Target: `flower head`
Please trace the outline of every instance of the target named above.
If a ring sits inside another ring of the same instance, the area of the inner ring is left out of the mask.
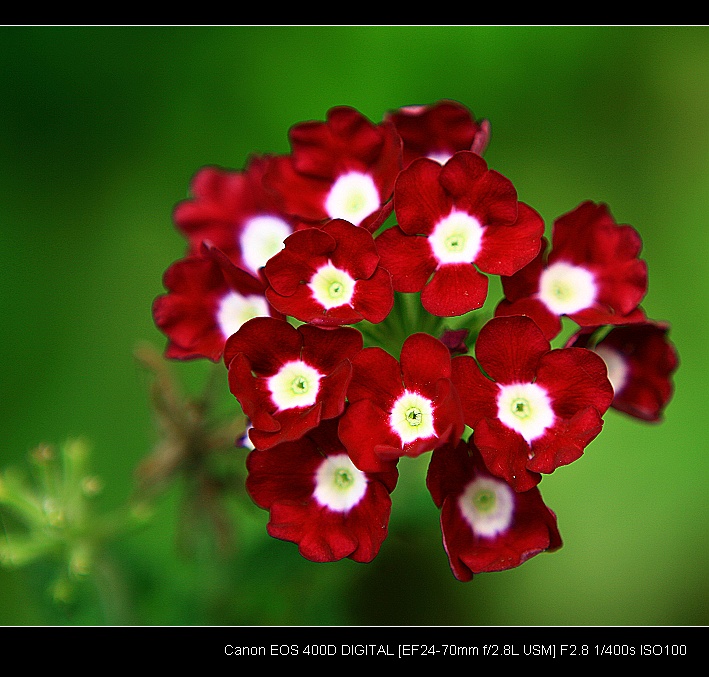
[[[221,359],[226,339],[238,330],[242,324],[255,316],[279,316],[266,299],[264,282],[245,271],[237,267],[218,249],[203,244],[199,254],[189,255],[173,263],[164,273],[164,284],[168,292],[157,297],[153,304],[153,315],[156,326],[167,335],[169,340],[166,350],[166,357],[177,359],[206,358],[216,362]]]
[[[520,565],[530,558],[544,551],[554,551],[562,546],[556,516],[545,504],[537,486],[519,493],[505,481],[489,472],[480,453],[471,441],[444,445],[433,452],[427,475],[427,485],[436,506],[441,509],[440,521],[444,545],[453,574],[461,581],[469,581],[474,574],[506,570]]]
[[[453,358],[452,379],[461,399],[466,424],[474,429],[474,442],[481,452],[490,471],[508,482],[517,491],[524,491],[539,483],[542,473],[548,473],[579,458],[588,444],[600,433],[603,423],[602,416],[611,404],[613,393],[604,362],[592,351],[582,348],[551,349],[550,344],[534,321],[524,316],[492,318],[481,330],[475,346],[475,357],[464,355]]]
[[[375,557],[387,535],[391,504],[390,494],[396,486],[399,474],[395,467],[380,473],[365,473],[354,466],[337,435],[337,418],[323,422],[297,441],[279,444],[270,449],[251,451],[247,459],[247,490],[256,504],[269,511],[268,533],[273,537],[297,543],[302,556],[314,562],[329,562],[347,558],[360,562],[369,562]]]
[[[441,100],[433,104],[405,106],[387,113],[385,118],[394,124],[403,142],[403,163],[405,168],[418,157],[428,157],[444,165],[456,151],[469,150],[482,155],[489,141],[490,129],[488,120],[476,121],[469,109],[457,101],[449,100]]]
[[[460,402],[451,381],[451,353],[444,344],[430,335],[417,332],[404,341],[399,361],[379,347],[366,348],[353,358],[353,375],[347,394],[349,405],[340,421],[339,434],[354,463],[363,471],[376,472],[388,468],[402,456],[415,457],[461,435],[464,427]]]
[[[269,285],[266,291],[267,298],[281,312],[304,322],[327,327],[356,323],[364,319],[374,323],[382,322],[393,307],[394,297],[390,274],[379,265],[379,257],[372,235],[366,230],[341,219],[329,221],[321,228],[308,228],[294,233],[286,239],[284,249],[270,260],[263,271]]]
[[[362,335],[348,326],[325,331],[308,324],[295,328],[284,319],[261,317],[248,321],[226,342],[224,360],[228,368],[228,386],[252,424],[249,436],[256,448],[267,449],[283,442],[296,440],[315,427],[323,420],[338,417],[344,409],[346,392],[352,373],[351,359],[362,349]]]
[[[187,238],[190,252],[198,252],[204,242],[220,249],[238,266],[256,276],[269,258],[282,249],[285,238],[302,225],[283,210],[281,198],[278,194],[266,189],[263,183],[263,176],[274,159],[270,156],[252,156],[243,172],[210,166],[201,168],[194,177],[191,184],[191,197],[178,203],[173,211],[173,219],[178,230]]]
[[[353,108],[342,106],[329,109],[326,121],[306,121],[293,126],[289,132],[291,154],[276,157],[265,178],[267,185],[281,196],[286,211],[297,218],[314,224],[333,219],[344,219],[373,233],[391,213],[391,199],[395,180],[401,167],[401,141],[393,125],[389,122],[375,124]]]
[[[395,290],[401,292],[421,292],[421,303],[429,313],[439,316],[458,316],[481,307],[487,298],[488,280],[486,274],[511,275],[530,262],[538,254],[544,229],[543,219],[532,208],[518,201],[516,190],[510,181],[487,166],[482,157],[472,151],[458,151],[444,165],[427,158],[417,159],[401,172],[396,182],[394,202],[398,225],[384,230],[376,239],[383,266],[391,273]]]
[[[616,224],[606,205],[586,201],[554,222],[551,249],[547,251],[548,242],[544,240],[542,249],[534,260],[515,274],[503,278],[502,283],[505,296],[496,309],[496,315],[528,315],[534,319],[550,340],[559,334],[562,327],[560,318],[565,315],[582,327],[635,323],[644,320],[645,316],[639,305],[647,290],[647,267],[645,262],[638,258],[642,243],[637,231],[632,226]]]
[[[613,327],[597,341],[594,330],[581,330],[571,337],[567,345],[590,348],[604,359],[608,370],[608,377],[615,392],[611,407],[628,415],[644,421],[658,422],[663,419],[665,410],[674,392],[673,376],[679,365],[677,350],[668,337],[669,325],[663,322],[648,321],[641,323]]]

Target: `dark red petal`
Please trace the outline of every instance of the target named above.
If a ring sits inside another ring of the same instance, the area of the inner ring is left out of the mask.
[[[308,283],[316,272],[317,268],[327,263],[327,259],[323,257],[316,257],[306,258],[288,249],[283,249],[270,258],[263,269],[263,273],[273,291],[279,296],[291,296]]]
[[[471,151],[459,151],[443,166],[439,180],[446,192],[453,197],[455,208],[474,216],[484,227],[499,224],[511,224],[516,220],[518,211],[517,193],[511,181],[494,170],[489,170],[485,161],[480,155]]]
[[[549,310],[546,305],[536,298],[529,297],[510,302],[504,299],[499,303],[495,310],[495,317],[518,316],[526,316],[532,319],[542,331],[546,339],[549,341],[553,340],[561,331],[563,327],[560,317]]]
[[[497,414],[497,398],[499,391],[498,385],[484,376],[474,358],[468,355],[455,357],[452,361],[451,366],[452,375],[451,379],[459,395],[464,415],[465,423],[473,429],[481,418],[495,418]]]
[[[391,355],[379,347],[369,347],[363,349],[352,359],[353,373],[347,395],[350,402],[355,402],[367,399],[382,409],[388,411],[393,402],[402,394],[404,387],[399,362]]]
[[[307,260],[317,255],[327,257],[334,251],[337,245],[336,239],[321,228],[312,227],[299,230],[288,236],[284,241],[284,247],[294,254]]]
[[[249,453],[246,460],[247,475],[245,486],[252,500],[261,508],[268,509],[276,502],[293,501],[302,503],[311,500],[314,487],[314,475],[323,459],[307,436],[301,440],[285,442],[267,450],[254,450]]]
[[[338,561],[350,555],[357,548],[357,540],[354,534],[337,524],[331,525],[327,523],[335,516],[327,513],[325,509],[312,504],[305,507],[299,504],[277,503],[270,509],[270,519],[267,525],[267,532],[272,537],[298,544],[299,554],[312,562],[329,562]]]
[[[276,445],[300,439],[304,434],[318,426],[321,420],[322,403],[318,402],[309,409],[288,409],[277,412],[275,416],[281,426],[280,430],[272,432],[254,426],[249,433],[250,438],[257,449],[270,449]]]
[[[215,314],[216,310],[214,301],[206,293],[201,298],[174,294],[161,295],[154,300],[152,307],[152,313],[155,325],[169,338],[165,353],[167,357],[175,359],[189,359],[206,358],[215,362],[221,359],[225,341],[224,336],[216,323]]]
[[[465,428],[464,416],[459,394],[450,379],[442,378],[436,383],[435,404],[435,420],[434,425],[437,437],[436,446],[449,442],[457,442],[463,435]]]
[[[571,319],[582,327],[596,327],[606,325],[613,325],[617,326],[641,323],[645,322],[647,318],[643,309],[639,307],[626,315],[620,315],[614,312],[609,307],[602,307],[597,305],[569,315],[570,320]]]
[[[339,422],[339,436],[355,466],[367,473],[389,472],[396,466],[396,459],[402,452],[399,439],[391,430],[388,423],[389,413],[376,406],[370,400],[364,399],[349,404]],[[387,454],[388,458],[381,457],[378,452]]]
[[[530,447],[521,435],[508,428],[497,419],[486,418],[479,421],[474,429],[474,441],[483,456],[486,465],[491,473],[506,480],[517,492],[526,491],[536,486],[541,480],[541,476],[538,471],[529,469],[528,462]]]
[[[525,316],[494,317],[482,327],[476,343],[475,354],[481,366],[488,376],[502,385],[514,383],[527,383],[533,381],[540,360],[550,349],[550,343],[544,336],[541,330],[533,320]]]
[[[437,265],[427,238],[423,237],[406,235],[398,226],[393,226],[382,232],[376,239],[376,243],[380,256],[380,265],[391,273],[394,290],[400,292],[414,293],[421,291],[435,269]]]
[[[358,281],[353,295],[352,304],[357,313],[370,322],[375,324],[383,321],[390,313],[394,304],[394,292],[390,273],[381,267],[368,279]]]
[[[406,389],[415,390],[422,394],[433,393],[435,385],[442,378],[449,378],[451,374],[451,359],[449,350],[443,343],[431,335],[423,333],[417,333],[408,337],[403,344],[400,355],[401,371]]]
[[[374,273],[379,263],[379,255],[372,234],[365,229],[354,225],[347,221],[336,218],[325,225],[322,229],[334,238],[337,245],[330,258],[334,266],[349,273],[354,279],[359,280],[370,278]]]
[[[487,273],[508,276],[512,275],[534,260],[541,248],[541,239],[544,233],[544,222],[540,215],[529,206],[519,202],[519,208],[517,220],[513,224],[507,225],[492,225],[485,228],[481,245],[481,250],[476,257],[475,262],[479,269]]]
[[[265,286],[263,281],[245,270],[236,266],[228,256],[218,248],[204,244],[202,248],[203,254],[206,258],[209,258],[219,265],[222,274],[225,282],[229,288],[234,290],[245,296],[250,295],[263,295],[265,290]]]
[[[230,391],[240,404],[244,413],[250,420],[253,427],[268,432],[275,432],[280,430],[280,423],[272,416],[275,407],[265,386],[262,379],[253,376],[250,362],[245,354],[238,352],[229,363],[228,376],[228,383]]]
[[[323,329],[305,324],[300,326],[297,330],[303,337],[303,348],[301,356],[304,361],[324,373],[331,372],[341,361],[353,359],[360,351],[363,345],[362,334],[356,329],[349,327],[341,327],[334,329]]]
[[[607,367],[603,359],[591,350],[571,347],[552,350],[541,358],[537,372],[537,384],[546,390],[552,402],[555,415],[567,419],[572,417],[581,409],[592,406],[603,416],[613,400],[613,390],[607,376]]]
[[[227,340],[224,350],[224,361],[227,366],[237,353],[243,353],[247,356],[253,371],[261,375],[274,375],[284,363],[299,358],[302,344],[301,334],[286,320],[269,317],[258,317],[249,320],[241,326],[239,330]]]
[[[352,363],[348,360],[343,360],[326,376],[320,382],[320,389],[318,395],[318,399],[322,404],[322,419],[330,419],[340,415],[344,411],[347,391],[352,375]]]
[[[648,271],[646,262],[638,259],[625,262],[616,262],[608,267],[601,273],[597,275],[600,289],[598,295],[599,301],[607,304],[616,313],[620,315],[626,315],[635,309],[642,301],[647,291],[648,285]]]
[[[483,306],[487,297],[488,285],[488,278],[479,272],[472,264],[463,263],[459,264],[447,264],[439,266],[426,286],[422,290],[421,303],[428,312],[439,317],[450,317],[459,316]]]
[[[294,158],[290,155],[273,157],[271,165],[264,177],[264,185],[271,191],[281,196],[283,201],[283,209],[289,214],[311,222],[318,222],[328,218],[324,208],[324,204],[332,184],[332,179],[303,174],[298,171],[294,165]]]
[[[557,468],[571,463],[582,456],[585,448],[602,430],[603,420],[597,410],[593,406],[579,411],[569,420],[558,419],[553,427],[548,429],[544,434],[533,442],[534,457],[526,464],[529,471],[542,473],[551,473]]]
[[[467,442],[459,440],[442,445],[433,451],[427,470],[426,485],[435,505],[440,508],[447,495],[460,493],[464,486],[470,473],[470,461]]]
[[[437,161],[426,158],[419,158],[411,163],[407,168],[400,173],[396,181],[394,192],[394,209],[399,227],[406,233],[410,235],[430,235],[436,223],[450,213],[453,203],[439,182],[442,167]]]
[[[511,276],[501,276],[502,285],[506,300],[511,303],[532,297],[538,293],[540,278],[546,264],[546,251],[548,247],[548,241],[542,236],[541,241],[540,250],[533,260]]]

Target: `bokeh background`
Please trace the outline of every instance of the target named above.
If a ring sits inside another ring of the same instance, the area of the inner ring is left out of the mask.
[[[676,393],[660,425],[643,424],[610,410],[603,431],[579,461],[544,478],[540,488],[548,505],[556,512],[565,546],[508,572],[480,575],[465,585],[453,579],[441,544],[438,515],[424,487],[425,461],[403,461],[387,540],[372,564],[306,562],[292,545],[265,536],[266,514],[237,497],[224,503],[234,529],[234,549],[218,555],[209,545],[186,549],[179,545],[187,481],[177,477],[158,497],[146,525],[108,545],[117,577],[106,600],[88,576],[72,604],[53,603],[46,589],[59,562],[41,561],[19,569],[0,568],[0,625],[705,625],[709,620],[707,315],[709,204],[709,29],[705,27],[308,26],[156,27],[7,26],[0,29],[0,467],[23,466],[33,447],[81,435],[91,442],[93,468],[104,484],[98,507],[109,511],[124,504],[134,489],[136,468],[156,443],[156,426],[149,407],[149,377],[135,360],[136,346],[147,342],[161,352],[165,340],[152,323],[150,308],[166,267],[183,254],[184,244],[170,221],[173,204],[187,196],[190,178],[204,164],[241,168],[250,153],[288,152],[287,128],[299,121],[324,118],[328,108],[345,103],[378,122],[388,109],[455,98],[493,126],[486,161],[513,181],[522,200],[534,206],[548,222],[587,199],[608,203],[617,221],[634,225],[642,235],[651,281],[644,307],[651,318],[668,321],[682,362],[675,378]],[[199,389],[206,376],[205,364],[173,365],[186,389]]]

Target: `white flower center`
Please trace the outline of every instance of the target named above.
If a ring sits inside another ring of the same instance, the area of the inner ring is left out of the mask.
[[[284,364],[279,371],[268,379],[268,387],[270,391],[272,400],[279,410],[294,408],[312,406],[316,401],[319,388],[319,382],[323,375],[305,362],[296,360]]]
[[[467,213],[453,210],[449,215],[438,222],[428,239],[434,254],[440,264],[457,263],[473,263],[480,250],[484,228],[477,219]]]
[[[268,304],[264,296],[256,295],[243,296],[235,291],[231,291],[220,299],[216,315],[217,322],[224,337],[227,338],[233,334],[248,320],[256,317],[269,315]]]
[[[490,538],[510,528],[512,522],[515,500],[513,491],[504,481],[487,477],[479,477],[470,482],[458,499],[458,505],[464,518],[477,536]]]
[[[449,152],[438,151],[434,151],[426,155],[426,157],[435,161],[442,165],[446,164],[447,162],[452,156]]]
[[[546,429],[554,423],[555,417],[548,394],[543,388],[533,383],[518,383],[507,385],[499,385],[499,391],[497,399],[498,417],[503,424],[519,433],[529,443],[543,434]]]
[[[364,219],[378,209],[381,205],[378,189],[370,175],[352,171],[339,177],[332,186],[325,202],[325,210],[330,218],[340,218],[346,220],[358,226]]]
[[[365,473],[356,468],[346,453],[329,456],[323,461],[316,472],[314,498],[319,504],[337,512],[345,512],[356,506],[364,496],[367,488],[367,479]]]
[[[284,248],[284,240],[291,234],[292,229],[286,221],[274,216],[256,216],[247,220],[240,236],[240,247],[245,265],[252,271],[258,274],[259,269],[267,263],[269,259]]]
[[[540,278],[539,297],[553,313],[558,315],[569,314],[582,310],[591,306],[596,299],[597,289],[593,274],[585,268],[562,262],[557,262],[545,269]]]
[[[614,349],[603,345],[599,345],[593,350],[603,359],[606,364],[608,374],[608,378],[616,394],[620,392],[626,384],[628,376],[628,364],[622,355]]]
[[[431,401],[415,392],[405,390],[403,394],[396,400],[390,413],[389,422],[391,428],[400,438],[404,445],[417,439],[424,439],[435,436],[433,407]]]
[[[308,284],[314,298],[319,303],[326,309],[329,309],[349,304],[355,291],[356,282],[347,272],[336,267],[329,260],[328,263],[320,267],[313,276]]]

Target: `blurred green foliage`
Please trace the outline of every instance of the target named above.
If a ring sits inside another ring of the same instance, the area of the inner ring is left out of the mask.
[[[58,562],[41,558],[17,568],[0,568],[1,625],[133,624],[160,625],[701,625],[709,623],[708,455],[705,416],[707,366],[709,165],[709,32],[707,27],[399,26],[8,26],[0,28],[0,253],[3,287],[0,297],[0,469],[26,466],[32,450],[78,438],[90,440],[90,463],[104,490],[91,501],[98,514],[111,514],[136,495],[137,470],[156,450],[158,426],[151,408],[152,373],[135,357],[138,345],[165,346],[149,312],[165,269],[185,251],[170,219],[174,203],[186,196],[191,176],[205,163],[240,169],[250,153],[288,152],[287,128],[306,119],[322,119],[332,105],[352,105],[375,121],[398,106],[456,98],[493,125],[486,161],[513,181],[522,200],[537,208],[548,224],[586,198],[608,203],[617,221],[634,225],[642,235],[651,282],[644,308],[651,318],[669,321],[681,361],[665,422],[650,426],[609,411],[604,430],[579,461],[545,478],[540,487],[548,505],[556,512],[565,546],[556,553],[539,555],[515,570],[478,576],[466,585],[453,579],[441,543],[437,512],[424,487],[425,459],[403,459],[387,542],[372,564],[306,562],[293,544],[272,540],[265,533],[266,516],[237,490],[214,496],[188,472],[176,472],[151,500],[153,513],[144,525],[104,544],[102,566],[60,604],[51,598]],[[199,393],[209,377],[208,364],[170,365],[189,396]],[[225,411],[233,407],[224,380],[217,381]],[[237,473],[240,467],[208,470],[207,479]],[[14,534],[3,516],[0,540]],[[243,466],[243,457],[231,455],[225,462]]]

